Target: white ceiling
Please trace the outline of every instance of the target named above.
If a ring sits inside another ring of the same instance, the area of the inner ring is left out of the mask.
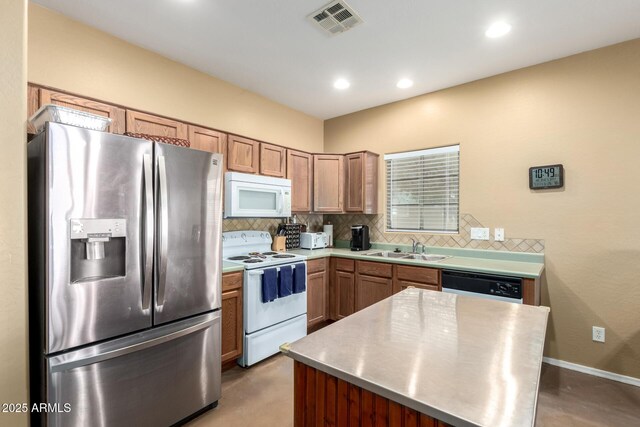
[[[588,50],[640,37],[640,0],[381,0],[348,0],[348,4],[363,18],[364,23],[345,33],[332,37],[325,35],[306,19],[307,15],[326,4],[328,0],[62,0],[34,0],[39,4],[138,45],[291,107],[322,119],[330,118]],[[503,38],[489,40],[484,34],[487,27],[496,20],[504,20],[512,24],[513,30]],[[341,77],[348,79],[352,87],[341,92],[333,88],[333,81]],[[404,76],[415,80],[414,86],[403,90],[396,88],[396,82]]]

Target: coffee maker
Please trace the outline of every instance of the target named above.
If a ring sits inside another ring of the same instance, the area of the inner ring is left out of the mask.
[[[358,251],[367,250],[371,248],[369,236],[369,227],[366,225],[351,225],[351,240],[350,247],[351,251]]]

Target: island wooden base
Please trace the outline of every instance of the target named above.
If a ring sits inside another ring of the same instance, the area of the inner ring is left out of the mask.
[[[294,427],[317,426],[373,426],[377,427],[386,426],[409,427],[443,427],[449,425],[397,403],[299,362],[294,360]]]

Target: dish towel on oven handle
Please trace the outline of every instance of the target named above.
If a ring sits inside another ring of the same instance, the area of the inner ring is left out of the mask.
[[[267,303],[275,300],[278,296],[277,273],[277,268],[272,268],[270,269],[264,269],[262,277],[262,302]]]
[[[285,265],[280,267],[280,271],[278,283],[278,296],[280,298],[289,296],[292,294],[293,282],[293,268],[289,265]]]
[[[293,274],[293,293],[295,294],[303,292],[306,290],[306,266],[303,262],[299,264],[295,264],[295,268]]]

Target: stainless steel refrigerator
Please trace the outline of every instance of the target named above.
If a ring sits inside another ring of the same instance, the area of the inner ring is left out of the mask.
[[[168,426],[216,405],[220,395],[220,356],[222,155],[48,122],[44,130],[28,144],[31,403],[49,403],[47,413],[34,414],[33,423],[54,426]]]

